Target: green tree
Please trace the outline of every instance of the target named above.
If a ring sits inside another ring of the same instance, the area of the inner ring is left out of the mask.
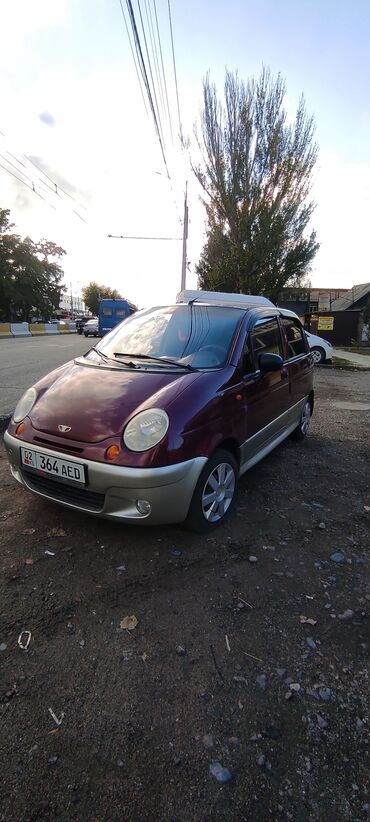
[[[55,309],[59,306],[61,293],[65,289],[60,283],[63,275],[63,271],[59,264],[60,259],[66,252],[54,243],[43,239],[36,243],[27,236],[24,240],[18,235],[11,233],[14,226],[10,221],[10,212],[6,209],[0,209],[0,318],[5,321],[28,320],[33,313],[40,315],[45,319],[49,319]]]
[[[82,288],[82,296],[86,305],[94,315],[98,315],[99,301],[102,299],[123,299],[121,295],[118,291],[107,286],[101,285],[92,280],[89,284]]]
[[[306,114],[304,98],[300,100],[293,124],[289,124],[284,106],[285,83],[279,74],[275,80],[268,69],[264,69],[257,80],[253,78],[244,84],[235,73],[226,72],[223,102],[219,99],[216,88],[207,76],[203,84],[204,107],[201,116],[201,136],[196,136],[203,161],[192,167],[203,191],[203,200],[207,214],[207,238],[197,269],[199,286],[206,289],[263,294],[275,300],[284,285],[301,285],[319,248],[315,231],[309,231],[309,224],[315,205],[309,198],[313,172],[318,150],[314,140],[314,120]]]

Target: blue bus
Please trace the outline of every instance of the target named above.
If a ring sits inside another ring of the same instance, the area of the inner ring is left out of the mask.
[[[102,299],[99,304],[98,320],[99,322],[99,332],[100,336],[103,336],[114,328],[118,324],[136,311],[138,308],[126,299]]]

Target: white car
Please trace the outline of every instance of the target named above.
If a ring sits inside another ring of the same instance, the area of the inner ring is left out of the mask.
[[[305,331],[309,344],[310,350],[313,356],[314,363],[317,365],[325,362],[332,361],[333,355],[333,347],[330,342],[319,336],[313,334],[307,331]],[[296,318],[298,315],[288,309],[278,308],[283,316],[292,316]]]
[[[319,336],[306,331],[306,336],[307,336],[310,348],[315,364],[320,364],[324,362],[332,361],[333,355],[333,347],[330,342]]]

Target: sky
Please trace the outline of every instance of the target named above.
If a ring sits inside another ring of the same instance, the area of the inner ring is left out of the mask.
[[[0,207],[10,208],[17,232],[37,240],[44,236],[67,249],[63,262],[66,285],[76,294],[92,279],[115,288],[141,307],[173,301],[181,283],[183,197],[186,180],[189,188],[189,225],[187,287],[196,288],[195,268],[205,239],[205,214],[198,185],[190,168],[190,156],[197,157],[193,130],[202,106],[202,80],[208,70],[221,93],[226,68],[237,70],[242,79],[259,74],[263,65],[285,77],[287,91],[285,105],[291,118],[303,92],[308,112],[315,117],[319,154],[312,193],[317,206],[312,219],[321,246],[309,274],[313,287],[342,288],[370,280],[368,245],[370,214],[370,6],[368,0],[256,0],[171,0],[180,114],[183,133],[190,141],[190,149],[181,146],[170,37],[167,0],[156,0],[173,138],[165,102],[161,117],[169,181],[153,123],[143,102],[119,0],[0,0]],[[154,18],[154,0],[132,0],[139,26],[141,8],[150,48],[147,8]],[[108,238],[107,234],[174,238],[169,240],[136,240]],[[1,165],[22,178],[23,183],[2,169]],[[126,0],[121,3],[127,17]]]

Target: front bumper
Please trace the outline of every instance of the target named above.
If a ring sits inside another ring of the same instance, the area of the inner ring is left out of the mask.
[[[181,522],[186,518],[196,483],[207,460],[206,457],[197,457],[184,462],[158,468],[131,468],[79,458],[65,453],[27,443],[5,432],[4,440],[9,460],[11,472],[15,479],[31,491],[68,507],[109,519],[150,524],[159,524]],[[20,447],[28,446],[48,457],[66,459],[87,467],[88,483],[85,489],[79,488],[70,484],[58,482],[44,474],[27,472],[21,466]],[[140,514],[136,505],[136,500],[145,500],[150,503],[151,508],[150,513]]]

